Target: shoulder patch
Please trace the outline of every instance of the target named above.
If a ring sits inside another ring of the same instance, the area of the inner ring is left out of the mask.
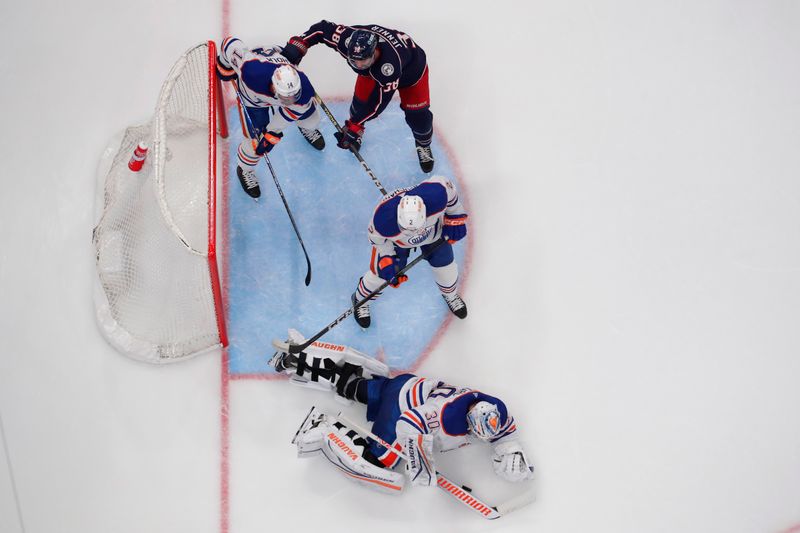
[[[386,63],[381,66],[381,72],[384,76],[388,77],[392,75],[394,72],[394,68],[392,64],[390,63]]]

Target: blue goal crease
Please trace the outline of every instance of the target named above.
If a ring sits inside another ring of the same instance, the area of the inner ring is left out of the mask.
[[[310,338],[347,309],[356,284],[369,265],[371,247],[367,238],[367,226],[381,193],[352,154],[335,146],[334,127],[324,115],[320,127],[327,144],[322,153],[310,147],[295,126],[287,129],[282,140],[269,156],[312,263],[311,286],[305,287],[306,261],[265,163],[259,163],[257,173],[262,192],[258,203],[245,194],[236,178],[236,149],[242,140],[241,128],[231,127],[228,191],[228,298],[229,370],[231,374],[266,374],[274,371],[266,364],[273,351],[272,338],[285,339],[290,327]],[[409,281],[397,289],[388,289],[371,306],[373,325],[362,331],[351,317],[334,328],[322,340],[347,345],[371,355],[385,353],[385,362],[393,369],[409,368],[423,354],[449,313],[436,286],[430,267],[424,261],[409,272]],[[392,106],[368,124],[361,153],[387,191],[414,185],[427,177],[419,169],[412,135],[398,106]],[[435,173],[457,180],[447,152],[434,136]],[[329,105],[333,114],[343,120],[349,111],[347,102],[334,102]],[[459,267],[463,267],[465,244],[453,246]]]

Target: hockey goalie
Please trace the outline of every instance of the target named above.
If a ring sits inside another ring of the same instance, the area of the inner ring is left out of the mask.
[[[407,373],[392,378],[386,365],[350,347],[315,343],[298,354],[289,354],[287,343],[275,343],[277,350],[269,364],[288,376],[293,384],[318,389],[333,391],[340,400],[365,404],[367,408],[366,419],[372,422],[372,436],[364,435],[335,416],[319,412],[313,408],[301,425],[293,441],[300,457],[322,454],[350,479],[382,492],[400,493],[408,480],[412,485],[433,486],[437,485],[434,452],[449,451],[478,441],[492,445],[494,470],[501,478],[514,482],[530,479],[534,470],[518,440],[516,423],[501,400],[473,389],[448,385],[444,382]],[[306,341],[296,330],[289,330],[289,343],[300,344]],[[394,470],[405,459],[404,472]]]

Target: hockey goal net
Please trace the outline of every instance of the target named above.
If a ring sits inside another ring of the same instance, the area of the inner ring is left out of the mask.
[[[218,113],[223,111],[215,69],[215,43],[210,41],[190,49],[178,59],[162,86],[154,114],[149,123],[126,129],[114,155],[107,154],[107,169],[102,169],[98,189],[99,220],[93,233],[98,281],[95,299],[98,322],[106,338],[120,352],[137,359],[157,363],[178,361],[227,344],[216,250],[217,134],[226,135],[224,113],[219,119],[222,132],[218,131]],[[142,143],[149,146],[144,164],[139,171],[132,171],[127,164],[137,146]]]

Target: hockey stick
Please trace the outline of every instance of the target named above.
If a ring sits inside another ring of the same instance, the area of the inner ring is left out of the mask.
[[[388,194],[387,192],[360,154],[357,148],[351,144],[349,147],[350,150],[355,156],[363,168],[370,177],[376,186],[384,196]],[[322,108],[324,112],[340,134],[344,135],[344,131],[332,113],[318,94],[315,94],[314,98],[318,105]]]
[[[436,470],[437,486],[459,501],[487,519],[492,520],[496,519],[533,502],[535,498],[532,491],[527,491],[503,503],[493,506],[473,495],[470,488],[452,481],[440,472]],[[387,449],[392,451],[402,459],[408,461],[407,455],[378,436],[340,414],[336,417],[344,424],[367,436]]]
[[[331,323],[309,339],[299,345],[273,339],[272,343],[275,348],[286,353],[300,353],[333,328],[343,321],[356,310],[389,286],[392,280],[387,280],[376,289],[348,309],[340,315]],[[394,275],[395,279],[404,274],[423,259],[427,259],[430,255],[447,241],[442,239],[433,244],[425,253],[421,254]]]
[[[304,253],[307,264],[307,273],[305,279],[305,285],[309,287],[311,280],[311,266],[310,259],[298,228],[278,180],[276,174],[266,153],[262,156],[265,161],[271,174],[277,190],[282,201],[295,233]],[[242,102],[242,98],[238,90],[234,87],[238,100],[238,105],[242,115],[253,131],[255,130],[246,108]]]

